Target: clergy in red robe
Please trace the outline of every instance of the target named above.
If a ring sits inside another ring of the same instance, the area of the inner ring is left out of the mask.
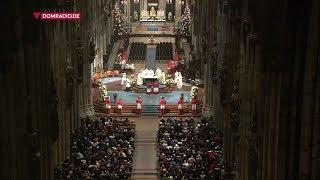
[[[184,104],[183,99],[181,96],[178,101],[178,110],[180,115],[184,114],[183,113],[183,102]]]
[[[127,52],[124,50],[123,50],[120,55],[120,57],[121,69],[123,69],[124,70],[126,66],[126,61],[127,63],[128,57]]]
[[[128,55],[126,51],[123,51],[120,56],[121,60],[126,60],[127,62],[128,56]]]
[[[160,112],[161,114],[165,114],[165,108],[166,102],[163,96],[160,100],[159,105],[160,103]]]
[[[118,110],[118,114],[122,114],[122,110],[124,103],[124,102],[121,97],[118,101],[117,99],[116,105],[117,103]]]
[[[142,101],[143,103],[141,96],[140,96],[136,99],[137,109],[137,114],[141,114],[142,110]]]
[[[167,64],[167,70],[169,74],[173,74],[175,72],[176,68],[175,61],[171,60],[169,60]]]
[[[159,84],[156,80],[153,84],[153,92],[154,94],[158,94],[159,92]]]
[[[106,110],[106,114],[110,114],[111,108],[111,100],[109,96],[108,95],[105,99]]]
[[[180,58],[178,53],[176,52],[174,52],[173,57],[173,61],[178,62],[179,62]]]
[[[199,103],[199,101],[196,96],[194,96],[191,101],[191,105],[192,107],[191,108],[193,116],[194,115],[198,114],[197,113],[197,106]]]
[[[152,86],[151,82],[147,82],[146,85],[147,90],[146,88],[147,94],[150,94],[152,91]]]

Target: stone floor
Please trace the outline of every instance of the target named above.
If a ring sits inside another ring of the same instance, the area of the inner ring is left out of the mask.
[[[146,35],[159,34],[172,35],[174,34],[173,30],[174,28],[174,24],[169,22],[167,22],[165,23],[166,27],[162,26],[165,24],[163,23],[153,23],[149,22],[151,23],[145,23],[141,25],[140,23],[132,23],[131,29],[132,29],[131,35],[132,34],[142,34]]]
[[[175,42],[175,38],[173,37],[155,37],[153,38],[155,43],[166,42],[176,43]],[[130,43],[134,42],[138,42],[149,43],[150,41],[150,37],[130,37],[129,40]]]
[[[145,179],[153,180],[154,179],[159,179],[158,175],[157,164],[158,163],[157,156],[157,134],[159,122],[160,119],[157,117],[153,117],[149,116],[147,117],[133,118],[136,124],[135,151],[133,163],[132,179],[136,180]]]

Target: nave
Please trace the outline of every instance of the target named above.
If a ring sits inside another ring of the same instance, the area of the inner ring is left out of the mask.
[[[1,180],[36,180],[73,179],[161,179],[212,179],[217,178],[231,180],[320,180],[320,174],[320,100],[320,0],[295,1],[289,0],[47,0],[8,0],[3,6],[1,41],[3,45],[0,62],[0,76],[1,96],[0,100]],[[62,12],[80,14],[78,19],[54,19],[42,18],[47,13],[58,14]],[[179,122],[160,122],[162,117],[166,120],[176,117]],[[179,121],[193,118],[196,124]],[[200,122],[205,118],[209,124]]]
[[[180,118],[160,118],[148,116],[137,118],[117,118],[97,117],[92,121],[89,119],[84,120],[82,126],[71,134],[71,156],[55,168],[55,179],[169,179],[173,180],[186,179],[216,179],[227,178],[227,175],[223,172],[228,170],[228,165],[222,163],[222,135],[208,119]]]

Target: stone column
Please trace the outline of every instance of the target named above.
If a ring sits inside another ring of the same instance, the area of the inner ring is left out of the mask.
[[[130,29],[131,25],[130,26],[131,22],[130,24],[131,20],[131,16],[130,18],[131,14],[130,12],[131,10],[131,0],[127,0],[126,8],[127,10],[126,11],[127,23],[128,31]]]
[[[320,142],[315,140],[319,139],[319,97],[319,90],[318,92],[320,86],[319,82],[320,77],[319,73],[320,73],[319,59],[320,55],[320,45],[319,41],[320,37],[319,30],[319,26],[318,22],[320,18],[319,11],[319,1],[313,1],[313,7],[310,12],[311,16],[310,19],[308,36],[304,37],[308,37],[307,48],[305,58],[306,59],[304,69],[303,89],[302,96],[302,104],[301,108],[302,112],[301,116],[300,143],[300,147],[295,148],[299,148],[300,154],[299,160],[300,164],[299,169],[299,179],[317,179],[316,176],[320,177],[319,176],[319,170],[316,170],[320,162],[319,158],[320,150]]]
[[[176,0],[175,9],[175,26],[178,27],[179,23],[181,20],[181,0]]]

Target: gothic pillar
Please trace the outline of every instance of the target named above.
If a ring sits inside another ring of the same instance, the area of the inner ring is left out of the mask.
[[[181,7],[181,1],[183,0],[176,0],[175,3],[176,1],[175,8],[175,26],[178,27],[181,21],[181,10],[182,12]]]

